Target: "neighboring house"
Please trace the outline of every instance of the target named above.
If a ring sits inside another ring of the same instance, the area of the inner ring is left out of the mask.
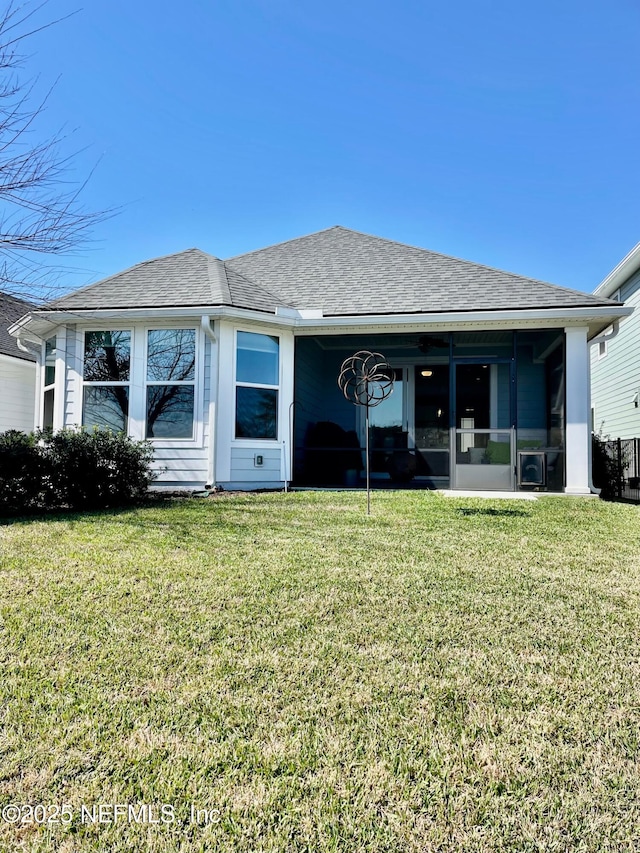
[[[36,375],[36,358],[33,352],[33,346],[28,352],[20,348],[15,338],[8,333],[8,327],[34,307],[30,304],[0,291],[0,433],[13,428],[28,432],[34,430],[35,420]]]
[[[591,407],[593,431],[598,435],[611,438],[640,438],[640,311],[635,311],[630,317],[620,320],[619,328],[610,333],[610,340],[601,340],[591,347]],[[640,242],[615,268],[593,292],[597,298],[609,298],[635,308],[640,305]]]
[[[631,311],[616,302],[346,229],[336,227],[223,261],[196,249],[145,262],[31,312],[11,329],[21,340],[41,340],[43,365],[39,422],[57,427],[82,424],[121,430],[153,442],[160,486],[199,488],[216,484],[228,488],[280,487],[286,482],[312,486],[362,483],[364,412],[344,399],[336,381],[343,360],[360,349],[381,351],[393,366],[394,393],[371,413],[372,468],[379,485],[410,482],[413,486],[476,489],[549,489],[584,495],[589,492],[588,341]]]

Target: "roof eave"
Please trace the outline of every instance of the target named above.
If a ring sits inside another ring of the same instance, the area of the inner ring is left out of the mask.
[[[620,262],[607,276],[594,291],[594,295],[605,297],[610,297],[623,284],[633,275],[640,270],[640,243],[638,243]]]
[[[82,316],[71,312],[35,312],[24,317],[8,330],[12,335],[28,338],[32,335],[40,337],[50,333],[54,327],[66,322],[79,323],[111,322],[118,323],[153,319],[168,321],[207,315],[215,319],[223,319],[289,328],[301,334],[330,333],[378,327],[395,328],[422,327],[426,325],[435,328],[536,328],[574,326],[580,325],[589,327],[589,337],[596,335],[617,320],[630,315],[633,311],[632,307],[616,303],[579,307],[466,311],[374,315],[328,316],[300,316],[304,312],[292,310],[276,314],[225,306],[193,306],[180,308],[136,309],[101,309],[83,312]]]
[[[296,319],[295,326],[302,333],[313,334],[321,329],[328,333],[360,327],[390,327],[394,326],[415,327],[427,325],[438,329],[510,327],[517,328],[588,326],[590,338],[598,334],[614,322],[633,313],[633,307],[613,303],[605,306],[528,309],[488,310],[395,315],[348,316]]]

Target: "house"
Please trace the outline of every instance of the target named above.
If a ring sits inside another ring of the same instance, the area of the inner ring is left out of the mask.
[[[199,488],[216,484],[228,488],[280,487],[286,482],[308,486],[361,485],[365,412],[344,398],[336,382],[342,362],[359,350],[379,351],[387,358],[395,389],[384,403],[370,410],[372,475],[377,484],[466,489],[535,489],[587,494],[589,489],[588,341],[631,311],[620,303],[365,234],[338,226],[223,261],[195,248],[151,260],[72,293],[22,318],[11,330],[22,341],[41,342],[39,422],[55,428],[81,424],[121,430],[154,443],[159,486]]]
[[[10,429],[14,429],[29,432],[33,430],[35,425],[36,373],[36,353],[27,347],[20,348],[16,339],[8,333],[8,327],[31,310],[33,306],[4,292],[0,292],[0,433]]]
[[[596,434],[607,437],[628,439],[640,437],[640,312],[635,311],[632,315],[621,320],[613,330],[591,348],[591,388],[592,428]],[[635,308],[640,305],[640,242],[613,270],[594,291],[595,298],[608,298]]]

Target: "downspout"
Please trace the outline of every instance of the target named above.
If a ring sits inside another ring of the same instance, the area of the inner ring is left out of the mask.
[[[25,353],[26,353],[33,357],[38,357],[39,353],[35,352],[29,348],[23,343],[19,337],[17,337],[16,342],[18,349]]]
[[[33,431],[37,430],[40,424],[41,410],[41,400],[42,360],[42,348],[40,345],[35,352],[25,345],[18,336],[15,340],[18,349],[36,360],[35,389]]]
[[[588,343],[590,347],[594,345],[613,340],[618,335],[619,329],[619,321],[615,320],[612,325],[610,333],[597,336]],[[594,486],[592,478],[593,477],[592,466],[593,444],[591,439],[588,449],[588,484],[591,492],[597,495],[601,494],[601,489]],[[591,353],[589,350],[588,369],[588,410],[591,414]]]
[[[201,323],[202,331],[211,342],[209,409],[208,417],[209,423],[209,439],[206,488],[215,488],[215,447],[216,443],[215,426],[215,410],[218,392],[218,370],[217,339],[211,325],[211,316],[202,314]]]

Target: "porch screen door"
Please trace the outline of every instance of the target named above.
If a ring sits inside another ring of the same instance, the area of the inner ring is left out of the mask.
[[[371,408],[369,413],[370,423],[371,471],[374,475],[388,474],[393,469],[394,457],[403,449],[406,453],[407,443],[406,419],[405,408],[406,372],[405,368],[394,368],[394,383],[392,393],[380,404]]]
[[[514,489],[515,441],[512,400],[513,372],[510,361],[483,361],[470,359],[455,365],[455,443],[453,471],[455,488],[483,490],[510,490]]]

